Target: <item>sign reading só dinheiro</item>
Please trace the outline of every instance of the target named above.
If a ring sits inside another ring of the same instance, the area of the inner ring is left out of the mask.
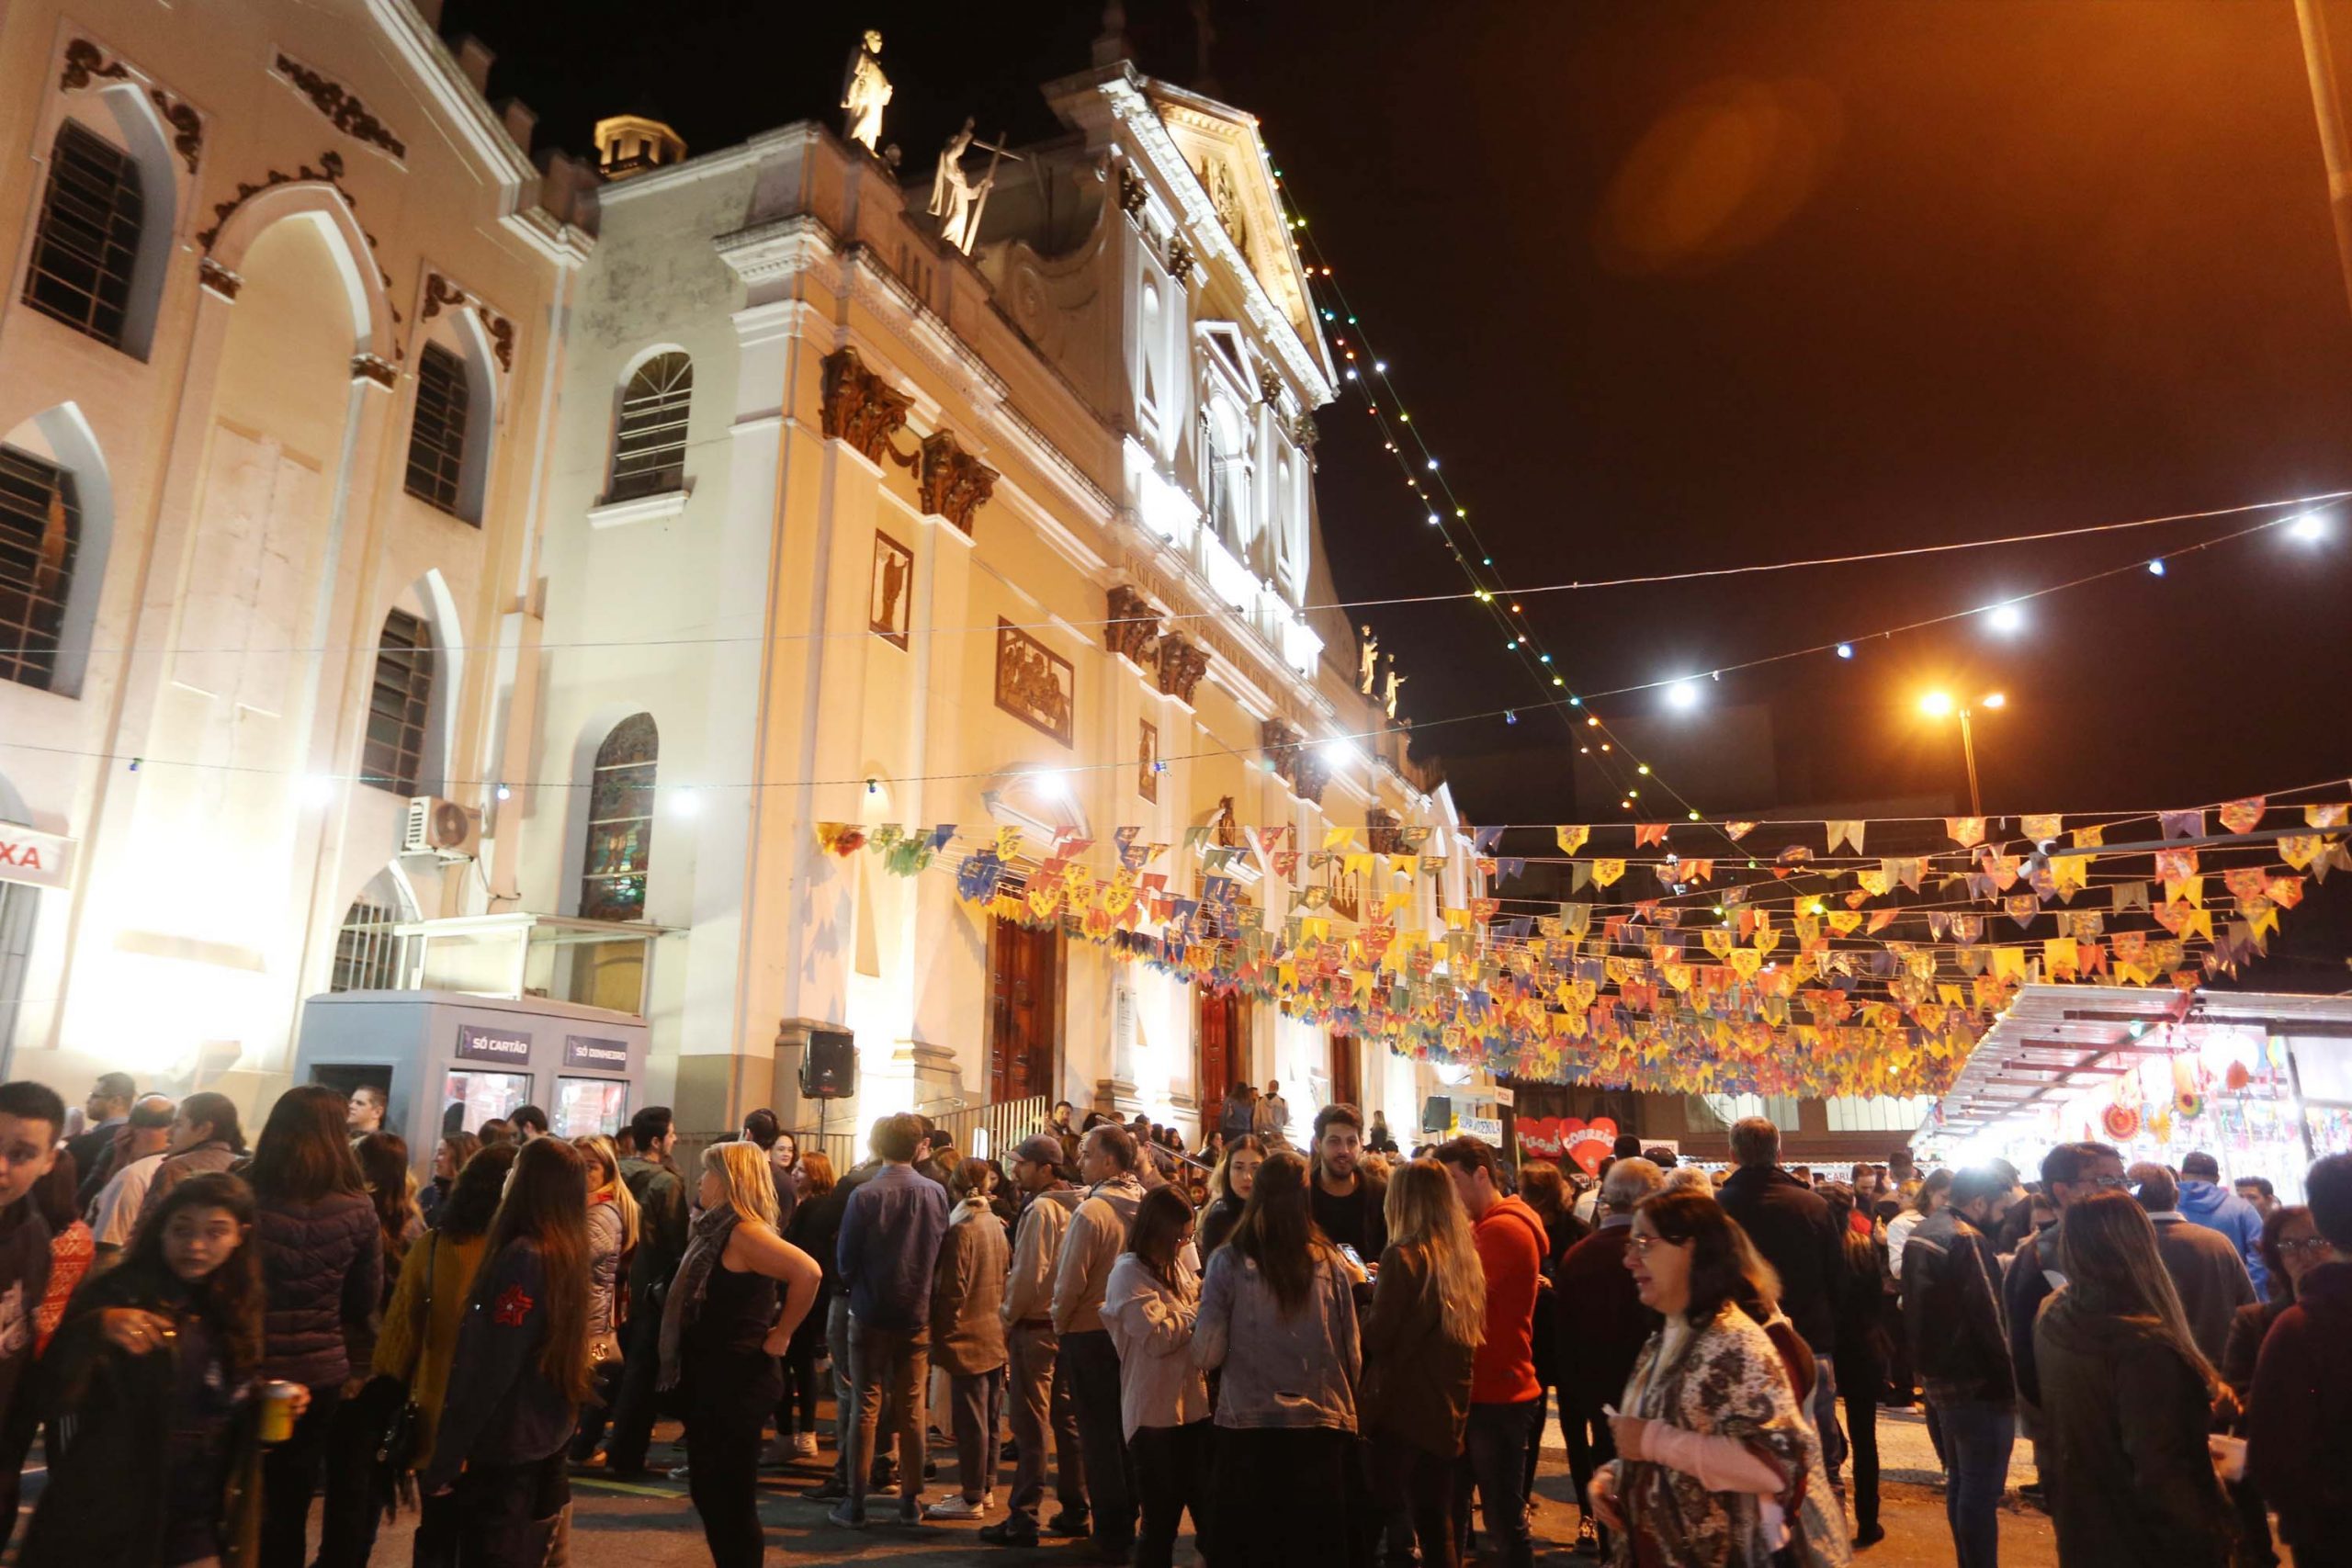
[[[567,1034],[564,1046],[564,1066],[625,1073],[628,1066],[628,1044],[621,1040]]]
[[[75,841],[16,825],[0,823],[0,880],[61,889],[70,886]]]

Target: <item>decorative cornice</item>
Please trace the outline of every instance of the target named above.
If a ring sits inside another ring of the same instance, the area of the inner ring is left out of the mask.
[[[288,183],[315,182],[332,185],[356,210],[358,199],[341,185],[345,168],[342,156],[331,149],[322,153],[317,169],[302,164],[293,175],[272,169],[259,185],[239,181],[234,197],[214,205],[214,224],[195,236],[198,244],[209,250],[230,217],[247,200],[267,189]],[[373,234],[366,235],[372,249],[376,243]]]
[[[891,438],[905,423],[912,400],[866,367],[854,348],[843,346],[821,360],[820,423],[824,437],[842,440],[870,462],[879,465],[886,455],[907,464],[891,447]]]
[[[302,95],[342,133],[385,152],[397,160],[405,160],[406,144],[376,117],[357,96],[327,76],[279,51],[275,57],[274,73]]]
[[[812,215],[801,214],[719,235],[712,243],[720,257],[747,286],[774,282],[788,278],[835,258],[839,246],[824,224]],[[633,188],[644,175],[620,188]]]

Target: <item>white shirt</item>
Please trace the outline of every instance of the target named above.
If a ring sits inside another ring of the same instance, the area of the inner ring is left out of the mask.
[[[1907,1208],[1888,1224],[1886,1231],[1887,1268],[1893,1279],[1899,1283],[1902,1279],[1902,1257],[1909,1235],[1925,1217],[1917,1209]]]
[[[96,1246],[119,1248],[127,1247],[154,1175],[167,1155],[161,1151],[137,1159],[114,1174],[92,1203],[87,1218]]]

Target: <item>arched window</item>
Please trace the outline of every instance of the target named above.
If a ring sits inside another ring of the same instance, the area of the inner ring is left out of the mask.
[[[145,210],[139,168],[129,153],[70,118],[61,123],[52,149],[24,297],[30,306],[111,346],[123,348]]]
[[[656,723],[650,714],[639,713],[617,723],[599,748],[591,781],[580,915],[591,919],[630,920],[643,918],[652,829],[659,741]]]
[[[337,935],[329,986],[331,991],[403,988],[407,964],[409,941],[395,934],[397,926],[413,917],[403,896],[389,872],[379,872],[354,899]]]
[[[616,430],[609,499],[618,501],[683,489],[688,415],[693,379],[691,357],[681,351],[656,355],[637,368],[624,389]]]
[[[388,614],[379,639],[362,761],[362,783],[404,796],[421,794],[435,673],[435,655],[430,627],[423,618],[397,607]]]
[[[466,369],[458,356],[437,344],[426,344],[420,357],[417,374],[418,386],[406,467],[406,492],[452,515],[459,515],[467,452],[470,395]]]
[[[1207,417],[1208,486],[1213,523],[1217,538],[1238,558],[1244,558],[1250,540],[1248,513],[1249,462],[1241,418],[1229,401],[1221,397],[1214,400]]]
[[[47,691],[52,687],[75,560],[80,520],[72,477],[62,469],[13,447],[0,446],[0,677]]]

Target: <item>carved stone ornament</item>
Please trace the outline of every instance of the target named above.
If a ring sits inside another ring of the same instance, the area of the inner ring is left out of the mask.
[[[60,81],[61,91],[75,91],[86,88],[98,80],[127,80],[130,74],[128,67],[119,61],[108,61],[102,50],[87,39],[76,38],[68,43]]]
[[[420,321],[430,321],[445,308],[471,308],[483,325],[502,370],[511,373],[516,332],[513,322],[492,310],[484,302],[442,275],[428,271],[425,279],[425,296]]]
[[[1160,614],[1152,604],[1134,589],[1123,584],[1112,586],[1107,594],[1107,621],[1103,631],[1106,649],[1144,669],[1153,669],[1155,662],[1154,648],[1160,632]]]
[[[1398,818],[1383,807],[1375,806],[1367,810],[1366,841],[1373,853],[1395,855],[1404,852],[1402,831]]]
[[[394,159],[405,159],[406,145],[368,108],[364,102],[339,84],[280,52],[275,58],[275,72],[300,92],[339,131],[390,153]]]
[[[973,533],[973,514],[991,495],[999,473],[964,451],[952,432],[941,430],[923,438],[919,457],[918,490],[920,503],[925,512],[943,516],[968,536]]]
[[[1321,804],[1331,775],[1330,766],[1317,748],[1308,748],[1301,750],[1298,756],[1295,775],[1291,782],[1294,792],[1301,800],[1317,805]]]
[[[1146,183],[1131,164],[1122,164],[1119,172],[1119,204],[1122,211],[1130,218],[1137,218],[1147,204],[1148,189]]]
[[[1192,704],[1198,682],[1205,673],[1209,663],[1208,650],[1170,634],[1161,639],[1158,650],[1159,690],[1188,705]]]
[[[366,379],[388,390],[394,389],[397,382],[397,370],[393,365],[375,355],[363,353],[354,356],[351,366],[354,379]]]
[[[243,276],[208,256],[199,259],[199,282],[201,287],[230,301],[235,300],[243,284]]]
[[[1271,363],[1261,363],[1258,368],[1258,380],[1261,401],[1266,405],[1279,407],[1284,385],[1279,372]]]
[[[1196,264],[1194,253],[1182,236],[1170,237],[1168,247],[1167,267],[1172,278],[1180,284],[1184,281]]]
[[[215,220],[211,227],[196,234],[198,243],[209,250],[225,223],[243,203],[263,191],[279,185],[299,182],[321,182],[333,186],[356,210],[358,199],[340,185],[345,168],[341,154],[332,150],[322,152],[316,168],[303,164],[293,175],[272,169],[259,184],[239,182],[234,197],[215,204],[213,209]],[[366,235],[372,248],[376,243],[373,234]]]
[[[890,451],[890,439],[905,423],[912,400],[892,388],[878,376],[866,368],[854,349],[844,346],[822,360],[820,423],[824,437],[842,440],[872,462],[880,464]]]
[[[1269,718],[1261,722],[1260,746],[1276,776],[1295,784],[1300,755],[1300,733],[1279,718]]]
[[[161,89],[150,88],[150,96],[160,116],[173,132],[173,144],[191,175],[197,172],[203,142],[203,119],[191,105],[175,100]]]

